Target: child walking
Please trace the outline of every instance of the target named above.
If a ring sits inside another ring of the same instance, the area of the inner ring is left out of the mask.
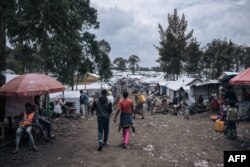
[[[133,102],[132,100],[128,98],[128,92],[126,91],[123,92],[123,97],[124,99],[119,102],[117,111],[115,115],[114,121],[116,124],[116,119],[120,112],[121,112],[120,117],[120,122],[119,129],[122,128],[123,130],[123,139],[122,143],[124,148],[127,149],[128,147],[130,132],[130,128],[132,127],[133,129],[132,113],[134,112],[133,109]]]
[[[225,135],[230,139],[236,139],[237,137],[237,123],[239,119],[239,114],[238,116],[237,108],[235,108],[235,103],[231,102],[230,105],[229,110],[228,108],[228,113],[226,118],[227,122],[227,127],[225,131]]]

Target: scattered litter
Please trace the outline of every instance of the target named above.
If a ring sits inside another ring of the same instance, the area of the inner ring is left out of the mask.
[[[151,152],[149,152],[149,156],[150,154],[153,158],[155,155]]]
[[[178,160],[171,160],[168,162],[174,163],[178,163]]]
[[[203,152],[202,153],[202,154],[207,155],[209,153]]]
[[[164,124],[162,125],[160,126],[162,127],[167,127],[169,126]]]
[[[61,157],[58,157],[58,160],[61,160]]]
[[[208,167],[209,165],[208,166],[208,161],[206,160],[198,160],[194,162],[194,166],[197,167]]]
[[[154,150],[153,146],[151,145],[149,145],[145,148],[143,148],[144,150],[150,152]]]
[[[143,128],[144,127],[146,126],[147,127],[151,127],[154,126],[152,127],[157,126],[151,122],[149,123],[143,124]]]
[[[242,134],[238,134],[238,137],[243,137],[243,135]]]

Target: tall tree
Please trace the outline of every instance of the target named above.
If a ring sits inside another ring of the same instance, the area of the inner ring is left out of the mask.
[[[131,55],[128,60],[129,66],[133,74],[134,74],[137,69],[138,65],[139,61],[140,63],[140,58],[139,57],[135,55]]]
[[[174,9],[174,14],[168,14],[168,26],[166,30],[164,30],[160,23],[159,25],[159,29],[160,39],[159,46],[156,46],[157,51],[158,50],[160,58],[159,59],[160,64],[165,74],[170,74],[172,79],[176,80],[180,74],[181,70],[183,66],[184,55],[187,43],[192,38],[193,30],[192,30],[186,34],[187,24],[184,13],[181,18],[178,16],[177,9]]]
[[[99,59],[98,63],[98,67],[99,73],[101,80],[102,80],[106,81],[112,77],[111,64],[110,58],[108,57],[109,51],[110,53],[111,48],[109,44],[109,43],[104,40],[102,40],[98,42],[99,50],[100,59]]]
[[[244,63],[243,64],[244,68],[246,68],[250,67],[250,47],[249,46],[245,46],[244,48],[245,54],[243,61]]]
[[[40,61],[43,72],[47,73],[50,72],[57,76],[60,81],[71,86],[73,89],[74,81],[74,76],[79,70],[82,65],[86,65],[85,63],[90,61],[94,62],[96,58],[98,49],[97,43],[95,40],[95,35],[88,32],[90,29],[99,27],[99,23],[97,20],[97,10],[90,6],[90,0],[85,0],[71,1],[67,0],[51,1],[46,0],[42,1],[37,1],[23,0],[21,1],[6,1],[7,7],[6,17],[7,33],[10,40],[11,44],[15,46],[19,45],[22,51],[31,51],[35,50],[37,53],[26,54],[22,53],[18,58],[24,62],[28,62],[35,59]]]
[[[202,69],[200,61],[201,61],[202,55],[202,51],[200,49],[200,45],[194,37],[187,46],[185,54],[185,63],[186,61],[185,71],[186,71],[188,75],[193,74],[193,75],[197,75],[201,76],[201,71]]]
[[[203,61],[205,69],[207,72],[207,78],[210,79],[215,79],[224,71],[234,71],[234,66],[233,61],[234,53],[233,55],[234,49],[234,45],[231,41],[227,42],[226,40],[220,40],[216,39],[209,43],[208,43],[205,52],[204,50]]]
[[[113,62],[113,64],[115,64],[118,68],[118,70],[123,71],[127,70],[126,69],[127,60],[121,57],[117,57],[119,58],[115,58]]]

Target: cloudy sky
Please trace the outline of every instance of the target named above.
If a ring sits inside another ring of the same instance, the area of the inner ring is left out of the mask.
[[[112,61],[117,57],[122,57],[127,58],[131,55],[134,54],[140,57],[141,61],[138,65],[145,67],[159,66],[155,61],[158,57],[158,53],[154,46],[159,44],[158,24],[160,24],[166,29],[168,25],[167,16],[168,13],[172,14],[175,8],[178,9],[179,17],[183,12],[188,22],[188,30],[194,29],[194,35],[201,44],[203,46],[215,39],[230,39],[239,44],[250,44],[250,0],[91,0],[91,5],[98,10],[98,20],[100,23],[100,28],[95,32],[98,38],[108,41],[112,48],[110,55]]]

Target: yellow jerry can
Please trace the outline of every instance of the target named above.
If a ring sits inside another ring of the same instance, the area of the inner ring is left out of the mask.
[[[216,120],[214,128],[216,132],[223,132],[224,130],[224,121]]]

